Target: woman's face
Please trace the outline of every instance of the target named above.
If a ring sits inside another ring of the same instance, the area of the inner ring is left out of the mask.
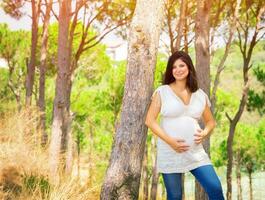
[[[181,59],[177,59],[174,63],[173,65],[172,72],[173,77],[177,80],[182,80],[186,79],[189,73],[189,71],[188,67],[185,62],[184,63]]]

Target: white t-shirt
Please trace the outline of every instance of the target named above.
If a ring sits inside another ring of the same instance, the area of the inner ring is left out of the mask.
[[[207,102],[209,108],[211,105],[210,101],[207,95],[203,90],[199,88],[196,92],[192,93],[189,104],[185,105],[181,98],[177,96],[169,85],[161,85],[153,92],[152,98],[157,91],[161,97],[160,124],[161,128],[169,135],[173,137],[177,137],[185,140],[186,143],[190,145],[189,150],[181,153],[177,152],[173,149],[165,142],[162,139],[158,138],[157,143],[157,166],[158,172],[165,173],[182,173],[187,172],[200,166],[212,164],[209,158],[202,145],[203,144],[194,144],[194,137],[195,129],[200,127],[198,121],[201,117]]]

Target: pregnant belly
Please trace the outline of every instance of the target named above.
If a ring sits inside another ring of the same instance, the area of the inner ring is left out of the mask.
[[[162,127],[166,132],[169,135],[176,138],[183,139],[184,139],[187,144],[191,146],[194,144],[194,138],[195,130],[201,127],[199,126],[198,122],[194,118],[186,116],[180,116],[182,117],[170,118],[164,118],[161,123]]]

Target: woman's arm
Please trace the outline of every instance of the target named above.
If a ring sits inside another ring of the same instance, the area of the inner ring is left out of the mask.
[[[182,152],[188,150],[188,145],[184,143],[184,140],[170,137],[169,135],[164,132],[164,131],[159,125],[156,120],[161,109],[161,100],[160,95],[156,92],[152,98],[152,100],[146,116],[145,122],[146,126],[148,126],[154,134],[160,138],[172,147],[175,151],[180,152]]]
[[[198,133],[195,134],[195,143],[197,143],[197,144],[202,142],[202,140],[210,136],[212,131],[215,127],[216,126],[216,122],[209,107],[207,103],[203,112],[202,116],[205,126],[205,128]]]

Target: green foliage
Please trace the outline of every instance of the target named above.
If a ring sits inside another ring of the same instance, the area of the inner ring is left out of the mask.
[[[158,86],[162,84],[164,75],[163,73],[165,72],[167,63],[167,59],[168,59],[166,55],[161,53],[158,53],[156,65],[156,69],[154,77],[154,87],[157,88]]]
[[[236,133],[234,146],[234,150],[239,153],[240,157],[240,161],[242,170],[248,172],[248,173],[252,173],[258,170],[264,170],[265,164],[264,160],[265,156],[265,147],[264,149],[265,142],[264,135],[265,137],[265,132],[264,119],[263,119],[255,126],[253,126],[246,124],[239,123]]]
[[[255,89],[250,89],[248,94],[248,98],[247,107],[248,111],[252,111],[257,110],[260,115],[261,115],[265,114],[265,63],[262,63],[255,68],[253,69],[254,73],[254,74],[257,78],[257,79],[261,84],[263,88],[261,92],[256,92]]]
[[[50,184],[47,178],[46,178],[42,176],[41,177],[33,175],[28,175],[30,176],[25,176],[23,180],[25,189],[30,193],[33,193],[36,189],[40,189],[41,193],[43,197],[45,196],[50,192],[51,188]]]
[[[15,106],[14,102],[15,98],[14,91],[15,89],[17,93],[21,95],[24,89],[23,84],[24,86],[24,79],[26,71],[26,61],[28,57],[30,50],[29,44],[30,38],[29,32],[25,31],[11,31],[7,25],[8,24],[0,24],[0,57],[4,59],[7,63],[7,67],[1,69],[1,85],[3,86],[0,90],[0,97],[3,101],[8,102],[9,105],[5,104],[0,104],[0,111],[3,111],[10,107],[9,106],[13,107]],[[12,91],[8,83],[12,83],[13,86]]]
[[[219,148],[214,148],[214,151],[212,151],[213,156],[212,157],[213,164],[217,167],[219,167],[223,166],[227,164],[227,149],[226,151],[227,147],[227,143],[226,140],[223,140],[218,147]]]

